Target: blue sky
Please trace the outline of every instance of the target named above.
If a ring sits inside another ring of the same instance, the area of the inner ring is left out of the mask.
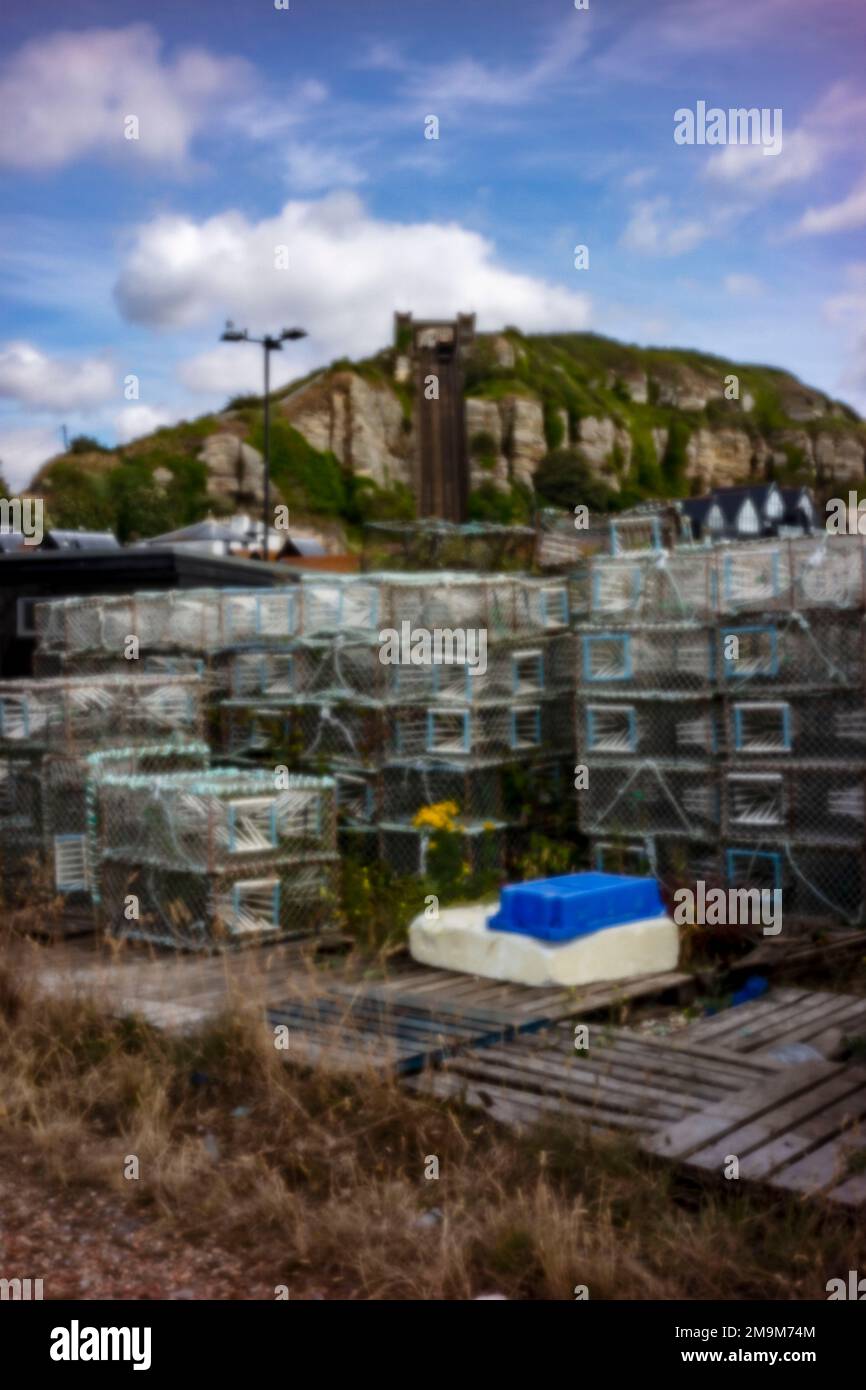
[[[866,5],[851,0],[591,0],[584,11],[563,0],[297,0],[282,12],[270,0],[76,1],[50,7],[8,0],[0,26],[0,458],[7,479],[21,485],[58,446],[60,425],[113,442],[221,406],[229,395],[260,387],[257,351],[216,343],[226,316],[255,332],[300,322],[311,336],[279,358],[278,383],[338,356],[371,352],[388,342],[395,307],[430,315],[475,309],[482,329],[512,323],[528,331],[590,329],[638,343],[687,346],[782,366],[866,411]],[[772,157],[754,145],[677,145],[673,112],[703,102],[720,108],[753,107],[782,110],[782,150]],[[589,247],[589,269],[573,266],[577,244]],[[428,116],[439,119],[439,139],[424,139]],[[123,138],[129,116],[138,119],[137,139]],[[129,375],[138,380],[138,399],[124,393]]]

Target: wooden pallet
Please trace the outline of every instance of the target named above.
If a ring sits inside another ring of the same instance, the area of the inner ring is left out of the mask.
[[[733,1052],[753,1054],[794,1042],[806,1042],[819,1050],[837,1029],[847,1036],[866,1035],[866,997],[784,988],[774,988],[761,998],[703,1018],[688,1026],[679,1036],[685,1042],[712,1046]]]
[[[820,1195],[843,1206],[856,1207],[866,1203],[866,1068],[823,1062],[808,1063],[783,1069],[773,1079],[763,1080],[641,1140],[645,1150],[707,1173],[722,1175],[732,1154],[739,1160],[739,1179],[758,1180],[778,1189],[807,1196]]]
[[[559,987],[533,987],[506,983],[462,973],[422,967],[401,968],[387,979],[363,983],[368,997],[402,1004],[434,1007],[440,1015],[483,1017],[517,1031],[542,1028],[568,1018],[586,1018],[621,1006],[632,1000],[659,999],[693,990],[692,976],[678,972],[670,972],[614,982],[601,983],[574,989]]]
[[[589,1024],[589,1049],[576,1051],[573,1024],[561,1024],[545,1032],[521,1035],[505,1046],[497,1045],[466,1051],[444,1063],[441,1069],[412,1079],[411,1086],[422,1093],[459,1100],[485,1110],[493,1119],[519,1130],[546,1116],[596,1127],[648,1132],[698,1112],[713,1101],[777,1074],[777,1064],[764,1060],[730,1055],[711,1048],[685,1048],[666,1039],[643,1038],[625,1030]]]
[[[433,1066],[463,1048],[503,1042],[525,1032],[543,1029],[563,1018],[606,1011],[631,998],[655,996],[682,988],[691,978],[673,973],[586,988],[580,991],[535,989],[454,973],[424,968],[398,970],[391,978],[379,980],[330,980],[322,991],[293,993],[267,1011],[270,1025],[284,1024],[290,1029],[290,1050],[296,1060],[337,1069],[369,1069],[406,1073]]]
[[[799,975],[813,967],[842,966],[848,958],[866,954],[866,931],[861,928],[823,929],[814,939],[803,935],[782,935],[764,938],[749,954],[735,961],[732,968],[740,974],[758,970],[767,971],[784,970],[787,976]]]
[[[286,1060],[337,1071],[374,1071],[385,1074],[407,1074],[434,1065],[461,1048],[501,1041],[514,1033],[497,1014],[485,1013],[473,1014],[468,1008],[458,1014],[425,1003],[377,997],[364,983],[346,984],[336,983],[305,992],[298,990],[266,1012],[270,1027],[284,1026],[288,1028]]]

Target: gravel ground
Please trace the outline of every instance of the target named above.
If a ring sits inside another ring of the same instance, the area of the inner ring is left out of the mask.
[[[237,1300],[274,1299],[274,1282],[266,1273],[208,1238],[198,1243],[179,1243],[152,1218],[136,1216],[113,1195],[84,1185],[61,1189],[41,1176],[27,1159],[4,1153],[0,1158],[0,1278],[42,1278],[44,1299],[195,1300],[202,1299]]]

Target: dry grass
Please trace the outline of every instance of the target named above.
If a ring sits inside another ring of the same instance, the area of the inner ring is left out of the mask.
[[[827,1279],[858,1265],[863,1246],[851,1222],[814,1204],[771,1198],[739,1184],[687,1185],[670,1166],[651,1163],[624,1138],[593,1138],[548,1125],[519,1140],[473,1112],[414,1096],[371,1072],[344,1077],[287,1066],[262,1024],[254,998],[232,1006],[223,1018],[192,1038],[168,1037],[135,1020],[111,1020],[88,1001],[37,997],[25,980],[0,967],[0,1119],[4,1145],[22,1147],[51,1181],[66,1185],[97,1182],[114,1191],[122,1201],[157,1214],[179,1242],[215,1232],[233,1251],[253,1257],[297,1297],[314,1287],[331,1295],[361,1298],[470,1298],[492,1290],[514,1298],[571,1299],[576,1285],[586,1284],[591,1298],[822,1298]],[[439,1160],[439,1181],[425,1179],[425,1159],[434,1154]],[[123,1177],[129,1154],[140,1160],[139,1181]]]

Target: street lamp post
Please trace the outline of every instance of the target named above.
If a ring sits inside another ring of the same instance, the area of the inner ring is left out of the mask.
[[[265,335],[260,338],[251,337],[247,330],[239,330],[228,320],[220,341],[229,342],[250,342],[260,344],[263,348],[264,378],[264,401],[263,434],[264,456],[263,519],[263,560],[269,559],[270,499],[270,352],[281,351],[283,341],[296,341],[307,336],[305,330],[298,328],[285,329],[278,335]]]

